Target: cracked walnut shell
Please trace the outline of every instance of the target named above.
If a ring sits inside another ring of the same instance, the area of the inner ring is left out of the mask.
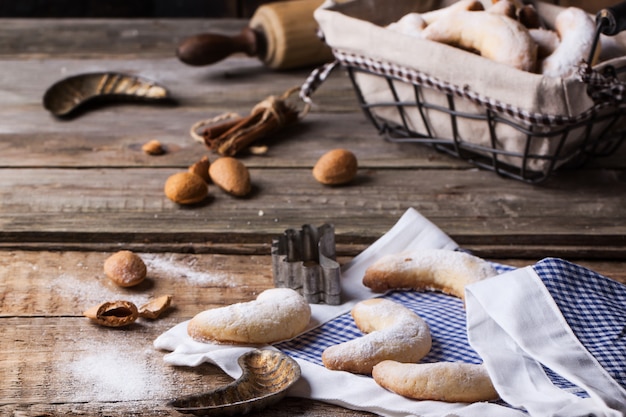
[[[83,313],[84,316],[101,325],[108,327],[120,327],[128,325],[136,321],[138,317],[138,310],[134,303],[127,301],[114,301],[110,302],[104,302],[89,309]]]
[[[143,318],[156,319],[171,305],[172,295],[164,295],[150,300],[146,303],[140,306],[138,310],[139,312],[139,316]]]

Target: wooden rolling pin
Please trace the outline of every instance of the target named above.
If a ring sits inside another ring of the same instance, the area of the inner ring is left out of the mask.
[[[208,65],[222,60],[235,53],[242,52],[250,56],[256,56],[270,68],[280,70],[319,65],[331,61],[333,57],[329,47],[317,36],[317,23],[313,16],[313,11],[322,4],[324,0],[295,0],[271,3],[260,6],[253,15],[248,26],[235,36],[228,36],[212,33],[205,33],[192,36],[182,41],[177,49],[177,55],[180,60],[188,65],[201,66]]]

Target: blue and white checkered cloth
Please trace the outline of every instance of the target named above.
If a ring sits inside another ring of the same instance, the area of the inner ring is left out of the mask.
[[[389,293],[382,297],[403,305],[416,313],[428,323],[432,337],[432,350],[421,362],[439,362],[443,361],[454,362],[459,361],[471,363],[482,363],[481,359],[470,346],[467,339],[465,313],[463,303],[460,299],[439,293],[433,292],[424,292],[406,291]],[[350,313],[346,313],[301,336],[274,346],[293,357],[304,359],[322,366],[321,356],[323,351],[330,346],[361,337],[363,333],[357,328]]]
[[[532,266],[544,284],[576,337],[604,368],[621,386],[626,387],[626,286],[586,268],[560,259],[548,258]]]
[[[576,336],[619,384],[626,388],[626,286],[580,266],[558,259],[549,258],[534,265],[533,269],[538,274]],[[435,292],[395,291],[384,295],[383,297],[401,304],[415,312],[427,322],[431,331],[433,342],[431,352],[420,362],[449,362],[482,363],[482,359],[470,345],[468,341],[466,323],[466,311],[461,299]],[[306,360],[322,367],[321,354],[327,347],[364,336],[348,312],[290,341],[279,343],[276,347],[293,357]],[[588,393],[552,370],[544,368],[554,385],[582,397],[588,397]],[[501,274],[514,269],[506,266],[495,265]]]
[[[626,286],[581,266],[557,258],[547,258],[531,267],[517,269],[466,287],[466,301],[469,343],[481,357],[501,398],[513,407],[524,409],[531,415],[546,416],[626,416],[626,342],[623,329],[626,324]]]

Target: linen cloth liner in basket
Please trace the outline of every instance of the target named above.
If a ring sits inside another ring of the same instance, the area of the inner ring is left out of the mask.
[[[623,105],[621,97],[605,97],[596,104],[587,92],[588,84],[578,77],[556,78],[518,70],[451,46],[418,38],[389,30],[384,27],[410,12],[424,12],[448,5],[455,1],[421,0],[369,0],[335,1],[327,0],[314,14],[324,40],[331,47],[339,63],[373,70],[378,75],[356,72],[355,80],[366,103],[416,103],[414,83],[422,86],[420,101],[445,108],[449,106],[447,94],[451,93],[463,99],[455,101],[455,111],[465,116],[455,118],[452,124],[450,114],[439,109],[423,109],[425,120],[416,106],[373,105],[370,109],[376,117],[401,126],[406,122],[410,131],[435,139],[441,138],[447,141],[459,134],[461,142],[471,143],[473,149],[495,150],[503,152],[497,156],[501,162],[516,167],[541,172],[551,170],[580,156],[585,139],[599,137],[607,127],[618,132],[626,123],[626,118],[621,115],[615,124],[600,117],[614,114]],[[619,69],[626,66],[624,35],[613,38],[602,35],[603,62],[593,68],[599,72],[608,65]],[[562,8],[538,1],[537,6],[541,17],[551,25]],[[597,119],[590,132],[577,124],[562,145],[556,132],[562,132],[564,127],[589,119]],[[502,116],[503,122],[489,123],[484,120],[486,107]],[[393,97],[386,79],[379,75],[391,76],[398,97]],[[535,136],[526,149],[529,129]],[[556,154],[560,155],[554,167],[550,158]],[[525,161],[520,155],[538,156]],[[484,151],[487,157],[494,154]],[[497,143],[491,143],[494,136]]]
[[[321,365],[321,353],[326,346],[361,336],[349,315],[350,308],[360,300],[378,296],[362,285],[361,280],[365,269],[380,256],[410,249],[437,248],[455,250],[459,247],[443,232],[413,209],[409,209],[387,233],[342,268],[342,295],[344,303],[338,306],[312,305],[312,321],[309,329],[297,338],[264,348],[279,349],[295,358],[302,368],[302,378],[289,391],[288,395],[322,401],[352,409],[368,411],[383,416],[434,416],[489,417],[568,415],[623,416],[626,411],[626,345],[626,337],[621,337],[626,315],[626,287],[592,272],[559,260],[548,260],[535,266],[518,270],[496,264],[503,274],[469,287],[465,310],[461,301],[453,297],[433,292],[397,291],[384,295],[418,312],[429,324],[433,337],[433,350],[423,361],[460,361],[470,363],[485,363],[493,377],[495,385],[506,402],[464,404],[409,400],[387,391],[376,384],[371,377],[328,370]],[[235,379],[241,374],[236,358],[255,347],[220,345],[194,342],[187,333],[184,321],[158,337],[154,343],[155,348],[170,351],[163,359],[172,365],[195,366],[205,362],[214,363]],[[544,334],[561,334],[561,340],[578,349],[570,351],[564,346],[556,347],[548,343],[536,345],[537,351],[525,351],[525,337],[533,338],[537,329],[528,325],[541,327]],[[579,301],[585,301],[585,321],[578,321]],[[529,284],[511,286],[515,291],[506,291],[509,280],[517,284],[518,275]],[[575,362],[560,364],[559,360],[564,352]],[[590,332],[597,324],[603,324],[602,334]],[[515,310],[520,304],[533,306],[532,310]],[[604,287],[604,293],[584,294]],[[531,380],[542,382],[538,387],[527,382]],[[544,356],[553,357],[554,361],[544,362]],[[559,319],[543,322],[545,316]],[[539,291],[541,297],[526,300],[527,296],[535,297]],[[547,278],[549,282],[545,287],[540,281]],[[489,288],[492,283],[498,296]],[[556,285],[564,280],[566,287]],[[584,285],[570,285],[569,281]],[[582,413],[570,413],[572,409]]]

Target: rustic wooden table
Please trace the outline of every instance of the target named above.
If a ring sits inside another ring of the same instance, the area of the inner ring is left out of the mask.
[[[336,226],[339,259],[344,263],[387,231],[410,206],[418,210],[464,247],[483,257],[515,265],[528,265],[545,256],[559,256],[582,264],[626,283],[626,150],[575,171],[562,171],[538,187],[495,176],[421,146],[386,143],[360,113],[347,76],[337,71],[316,94],[317,106],[302,122],[272,137],[266,155],[241,157],[253,176],[254,192],[250,198],[235,199],[211,187],[211,198],[197,207],[179,207],[162,194],[165,179],[206,155],[216,157],[189,137],[188,128],[196,121],[230,111],[246,114],[257,101],[302,83],[309,70],[275,73],[263,67],[257,59],[238,55],[211,67],[186,67],[174,58],[174,47],[185,36],[209,30],[238,33],[243,21],[160,20],[0,20],[0,149],[0,414],[14,416],[88,415],[99,416],[178,416],[165,402],[175,396],[221,385],[230,379],[211,364],[188,369],[168,366],[151,344],[159,334],[202,310],[251,299],[272,284],[270,240],[288,228],[330,222]],[[104,70],[136,73],[155,79],[169,88],[179,102],[174,106],[124,104],[101,107],[70,120],[56,120],[42,106],[42,94],[52,83],[72,74]],[[174,307],[165,317],[119,330],[97,327],[82,316],[84,309],[107,299],[127,298],[138,302],[166,292],[172,294]],[[360,163],[358,179],[349,186],[330,188],[313,181],[310,168],[323,153],[338,146],[353,150]],[[149,280],[138,288],[125,290],[113,286],[104,276],[102,264],[110,254],[123,248],[138,252],[149,266]],[[289,398],[257,415],[270,416],[360,416],[369,415],[317,402]],[[141,145],[154,138],[166,145],[167,154],[153,157],[142,152]]]

